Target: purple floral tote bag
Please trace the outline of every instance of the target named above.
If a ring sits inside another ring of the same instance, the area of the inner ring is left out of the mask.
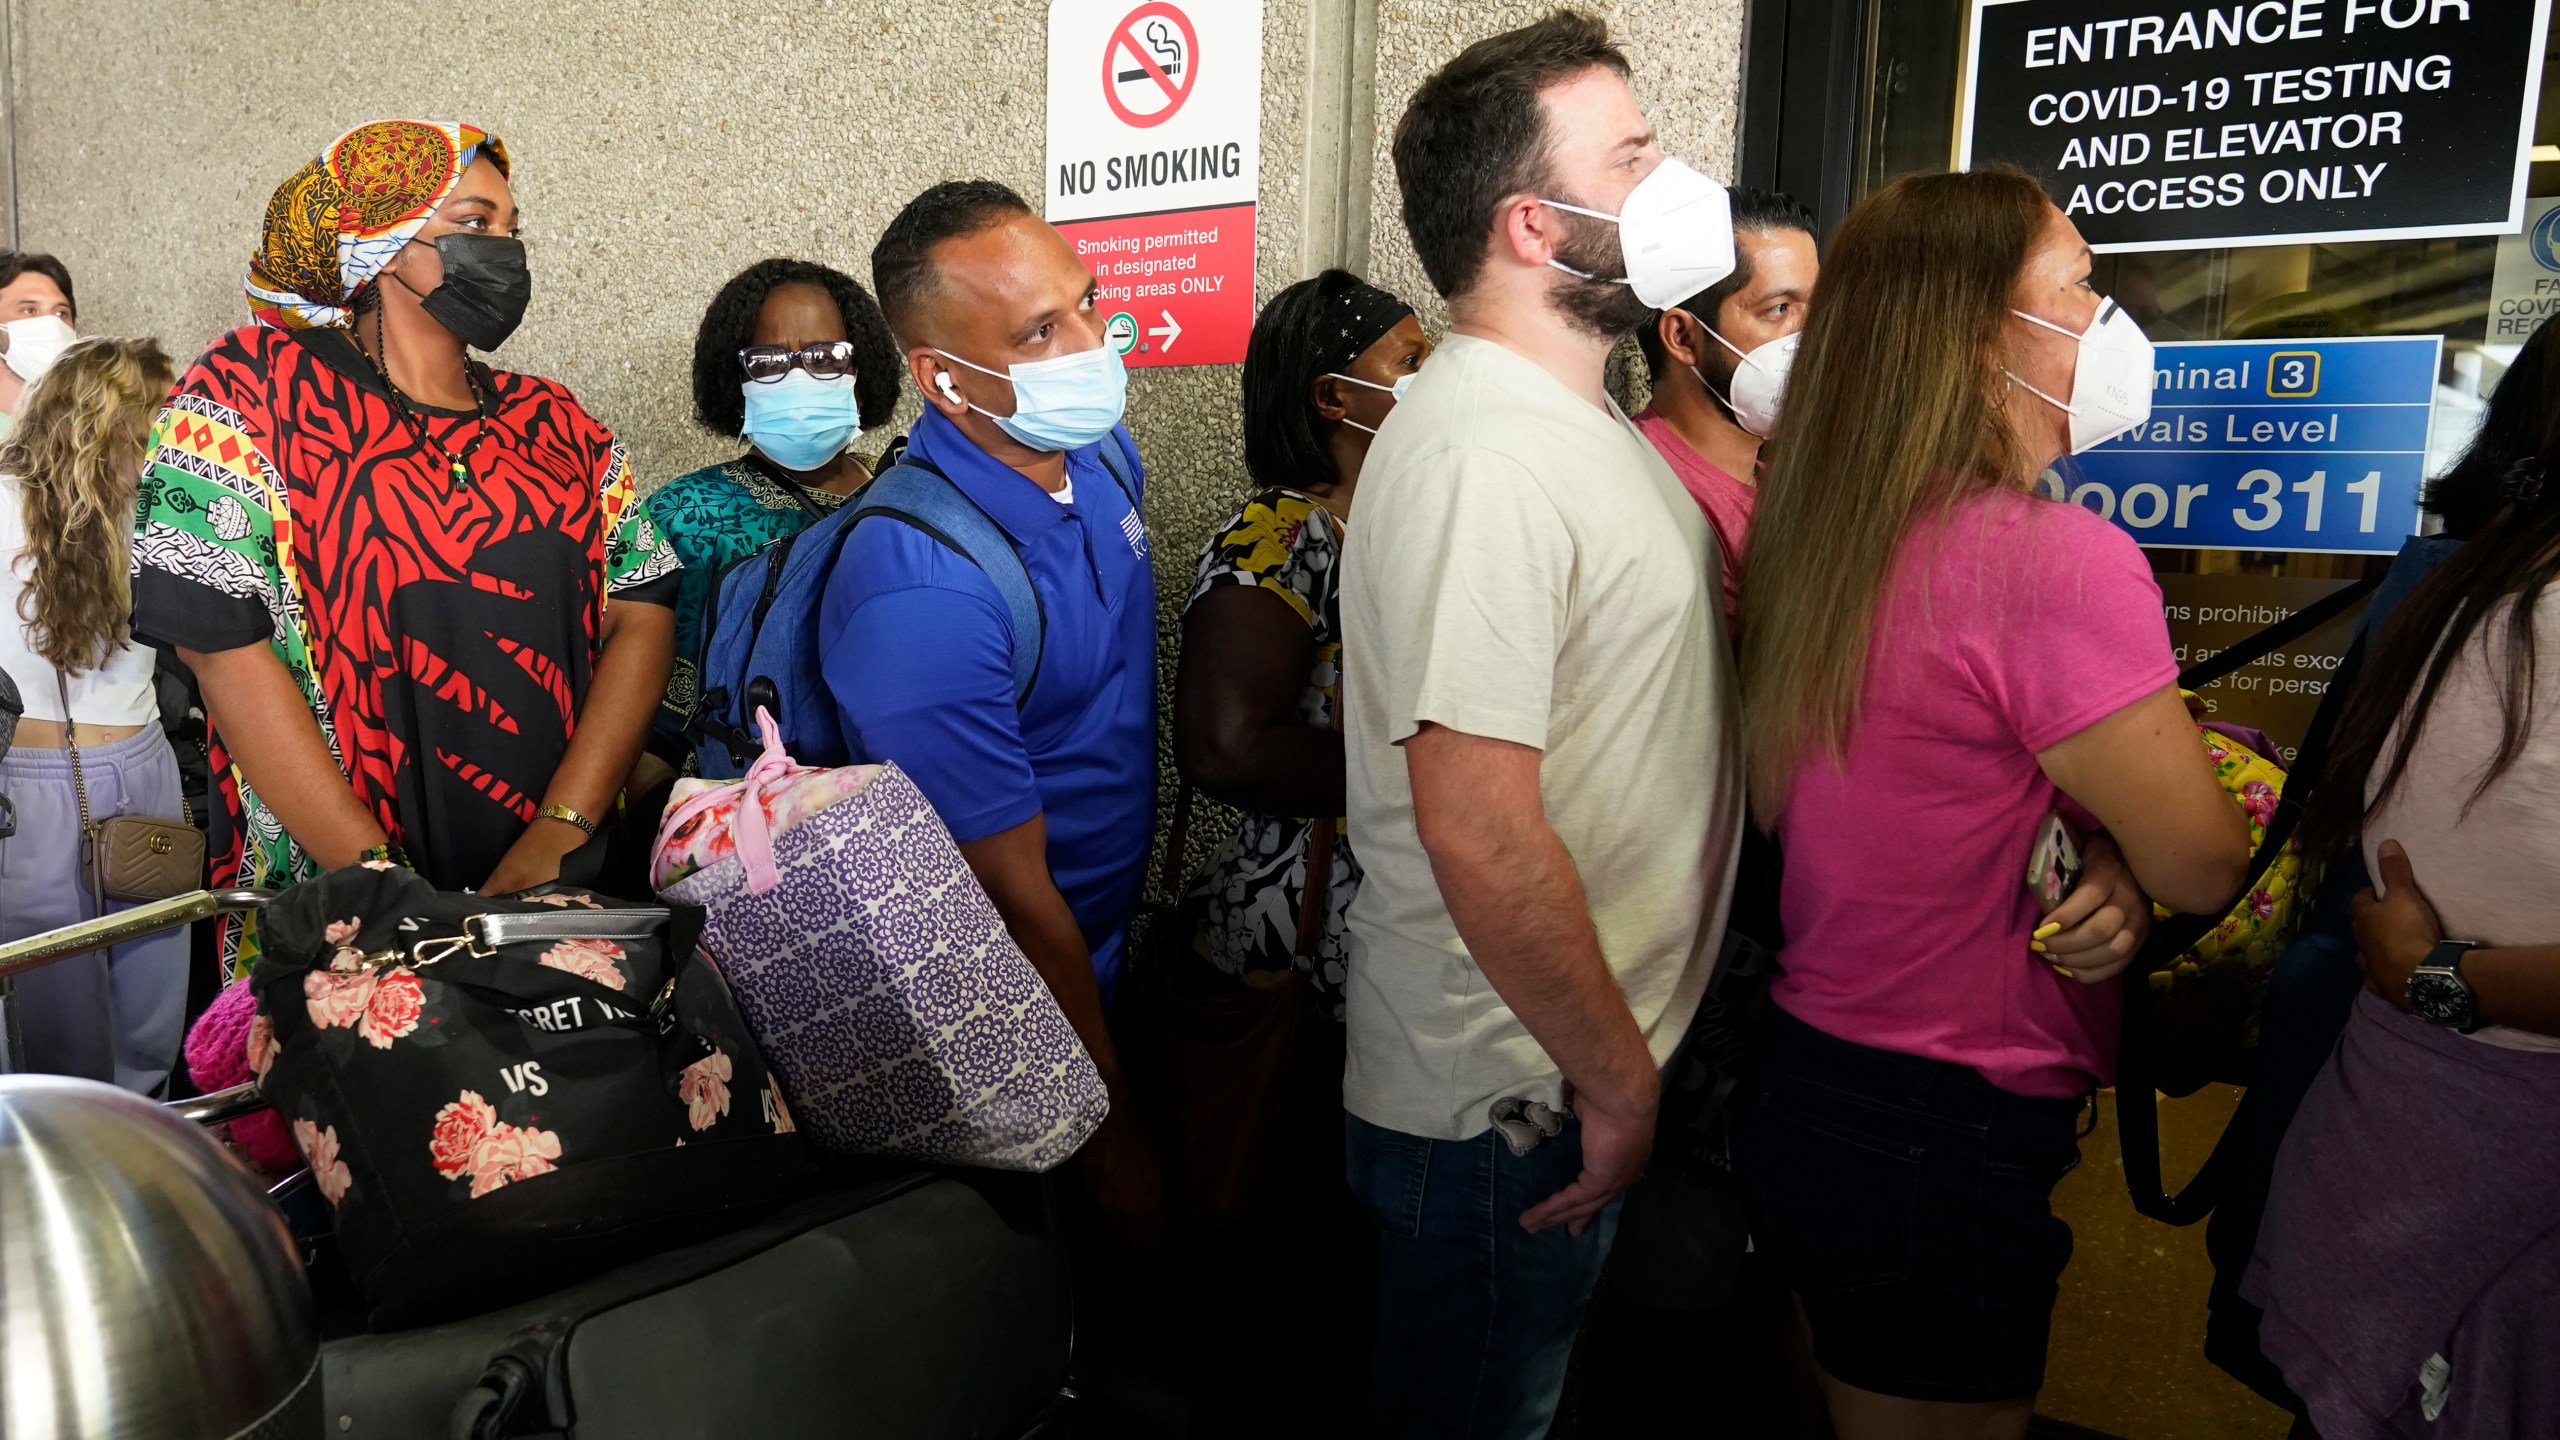
[[[1040,976],[1019,949],[923,793],[895,765],[813,769],[790,762],[767,715],[758,714],[767,748],[739,782],[681,781],[661,832],[652,876],[663,899],[706,911],[705,944],[719,961],[768,1060],[779,1073],[805,1135],[835,1151],[1010,1170],[1045,1171],[1069,1158],[1107,1114],[1108,1100],[1096,1068]]]

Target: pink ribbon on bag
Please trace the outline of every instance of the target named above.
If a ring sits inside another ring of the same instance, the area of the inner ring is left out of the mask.
[[[696,815],[733,801],[737,808],[728,823],[730,838],[743,868],[750,893],[765,894],[780,884],[770,820],[764,805],[763,789],[774,782],[787,780],[802,769],[790,758],[780,739],[778,725],[766,708],[758,707],[755,720],[763,742],[762,752],[740,781],[730,786],[707,789],[676,806],[663,821],[661,834],[675,834]]]

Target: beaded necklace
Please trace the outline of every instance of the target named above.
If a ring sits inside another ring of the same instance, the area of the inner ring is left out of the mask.
[[[483,386],[477,368],[465,357],[465,377],[474,399],[475,432],[459,453],[450,451],[434,439],[407,396],[388,373],[381,307],[373,310],[375,347],[369,352],[357,345],[384,384],[395,409],[422,445],[443,459],[453,484],[478,486],[468,463],[490,433],[490,397]]]

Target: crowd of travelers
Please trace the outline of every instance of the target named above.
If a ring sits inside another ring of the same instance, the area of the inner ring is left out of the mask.
[[[42,254],[0,261],[0,659],[25,711],[1,763],[0,940],[113,909],[83,875],[83,837],[102,819],[185,811],[157,656],[183,661],[210,725],[209,883],[277,891],[364,861],[492,896],[624,863],[702,747],[703,653],[723,571],[827,517],[894,465],[929,468],[1002,531],[1040,608],[1031,655],[1004,575],[920,525],[852,526],[806,624],[848,746],[913,778],[1097,1066],[1112,1106],[1070,1171],[1108,1244],[1179,1246],[1196,1434],[1544,1435],[1629,1193],[1648,1170],[1672,1061],[1730,944],[1738,891],[1773,886],[1783,937],[1752,1059],[1731,1101],[1730,1166],[1752,1253],[1792,1300],[1765,1318],[1814,1378],[1801,1434],[2016,1437],[2028,1430],[2072,1234],[2050,1203],[2114,1074],[2124,986],[2158,915],[2227,911],[2250,876],[2250,828],[2187,707],[2151,566],[2127,535],[2035,483],[2147,414],[2153,351],[2132,316],[2092,288],[2090,249],[2033,178],[2004,168],[1896,179],[1825,236],[1790,197],[1718,185],[1660,149],[1604,24],[1570,10],[1470,46],[1420,85],[1393,130],[1402,222],[1449,319],[1435,338],[1407,300],[1337,269],[1289,285],[1262,307],[1240,381],[1248,493],[1207,537],[1152,533],[1122,366],[1078,252],[1005,185],[961,179],[916,195],[877,237],[866,282],[812,258],[762,260],[711,296],[691,359],[694,418],[737,456],[645,487],[613,433],[558,382],[484,364],[522,320],[531,284],[506,144],[468,125],[383,120],[347,131],[277,189],[245,281],[251,318],[178,371],[153,340],[78,336],[71,274]],[[2560,1434],[2560,1149],[2542,1104],[2560,1105],[2560,635],[2560,363],[2537,335],[2366,621],[2371,644],[2303,832],[2324,896],[2267,1001],[2300,1013],[2283,1115],[2257,1112],[2261,1203],[2222,1302],[2248,1308],[2270,1389],[2327,1438]],[[164,934],[21,978],[13,1065],[162,1090],[186,1022],[187,942]],[[1156,544],[1198,545],[1169,692],[1177,798],[1159,827]],[[2020,882],[2056,814],[2081,854],[2051,905]],[[1651,403],[1628,416],[1606,383],[1612,350],[1635,337]],[[856,450],[910,396],[921,412],[882,453]],[[223,934],[226,975],[258,955],[254,918]],[[1233,827],[1190,844],[1195,812]]]

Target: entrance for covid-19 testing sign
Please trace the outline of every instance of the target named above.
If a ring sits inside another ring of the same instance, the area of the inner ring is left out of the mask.
[[[2550,0],[1974,0],[1958,138],[1958,169],[2004,159],[2034,172],[2095,250],[2108,252],[2514,233],[2522,221]]]
[[[1052,0],[1049,12],[1046,214],[1099,281],[1106,338],[1132,366],[1235,363],[1245,356],[1253,317],[1262,61],[1262,0]]]

